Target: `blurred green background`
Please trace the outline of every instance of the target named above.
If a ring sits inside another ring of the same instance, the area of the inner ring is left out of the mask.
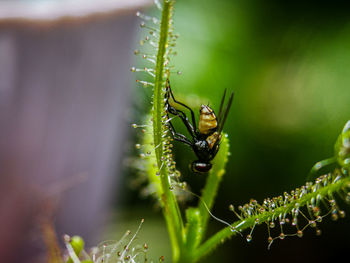
[[[337,136],[350,116],[350,14],[348,5],[340,1],[286,1],[270,0],[266,1],[222,0],[213,1],[203,0],[177,0],[174,21],[175,29],[180,35],[176,48],[178,54],[171,62],[184,74],[171,76],[172,89],[178,98],[194,98],[201,103],[210,102],[214,109],[218,107],[225,88],[235,92],[235,98],[224,130],[228,133],[231,143],[231,155],[213,212],[216,216],[231,222],[236,218],[228,209],[229,204],[240,205],[254,198],[260,201],[267,197],[275,196],[304,184],[308,172],[315,162],[330,157],[333,153],[333,146]],[[269,262],[330,262],[347,255],[350,248],[350,231],[349,216],[334,223],[328,217],[320,226],[323,235],[316,237],[314,229],[307,228],[303,238],[291,237],[273,244],[271,249],[267,250],[267,229],[263,224],[254,231],[252,242],[248,243],[243,238],[235,237],[220,247],[210,256],[201,262],[253,262],[257,260]],[[163,254],[170,263],[168,239],[160,211],[155,210],[151,199],[141,200],[138,190],[131,190],[128,186],[132,173],[125,168],[124,192],[118,207],[118,229],[135,229],[141,216],[146,220],[140,235],[140,240],[146,240],[150,245],[150,254],[156,258]],[[193,191],[199,193],[206,176],[192,175],[187,166],[195,157],[188,147],[175,143],[175,155],[179,169]],[[145,91],[138,86],[135,90],[135,116],[148,112],[150,99],[145,99]],[[213,233],[224,226],[212,220],[210,232]],[[350,214],[350,209],[343,204],[342,208]],[[138,139],[136,135],[130,145],[135,144]],[[200,105],[190,105],[197,109]]]

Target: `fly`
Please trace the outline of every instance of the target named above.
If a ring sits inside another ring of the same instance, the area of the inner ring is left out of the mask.
[[[232,92],[225,107],[224,106],[226,91],[225,89],[217,116],[213,109],[208,105],[201,105],[198,125],[198,129],[197,126],[195,116],[193,110],[188,106],[183,103],[176,100],[171,89],[169,79],[167,79],[166,83],[165,106],[168,119],[170,121],[169,114],[179,117],[185,126],[191,136],[191,140],[181,133],[177,133],[171,121],[168,122],[168,126],[173,138],[177,141],[181,142],[191,147],[197,157],[197,160],[193,161],[191,165],[192,172],[204,173],[209,172],[212,167],[211,161],[213,160],[219,150],[222,135],[221,134],[233,100],[234,93]],[[175,105],[176,104],[182,106],[190,111],[190,118],[181,110],[171,105],[169,101],[171,98]]]

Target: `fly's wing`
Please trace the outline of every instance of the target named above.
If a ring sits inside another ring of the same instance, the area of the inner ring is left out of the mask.
[[[220,105],[219,111],[217,117],[219,121],[222,117],[223,104],[224,104],[226,94],[226,90],[225,88],[224,92]]]
[[[225,90],[223,98],[221,104],[218,117],[219,116],[218,120],[219,120],[218,130],[219,134],[222,132],[225,122],[227,117],[233,100],[234,95],[233,91],[230,96],[227,104],[223,111],[222,109],[224,100],[226,92],[226,90]]]

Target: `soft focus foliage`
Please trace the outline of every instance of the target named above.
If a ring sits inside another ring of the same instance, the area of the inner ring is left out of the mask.
[[[331,156],[335,138],[350,115],[348,104],[350,97],[349,87],[350,81],[350,21],[346,12],[347,8],[336,2],[326,4],[314,1],[302,4],[286,1],[218,1],[178,0],[176,7],[174,21],[176,32],[180,32],[180,37],[177,41],[178,54],[174,61],[175,67],[184,73],[180,76],[172,78],[172,86],[175,93],[199,102],[191,106],[195,107],[210,100],[211,105],[218,106],[224,89],[235,90],[236,96],[225,129],[231,139],[231,154],[227,166],[227,172],[220,190],[213,212],[222,218],[233,219],[227,208],[232,201],[239,204],[248,202],[251,197],[261,200],[269,195],[274,196],[303,184],[312,165],[317,161]],[[266,251],[266,229],[256,230],[254,241],[248,245],[242,239],[237,239],[227,244],[216,253],[215,258],[208,258],[206,262],[212,262],[218,257],[226,263],[231,256],[239,262],[251,262],[262,256],[271,262],[276,262],[282,259],[286,262],[293,262],[302,255],[304,261],[316,261],[323,262],[342,254],[347,248],[346,243],[341,241],[350,233],[345,219],[341,224],[323,223],[326,229],[321,236],[316,238],[312,233],[306,234],[301,241],[287,240],[274,244],[272,251]],[[192,176],[188,169],[188,163],[195,158],[192,152],[180,144],[175,144],[177,166],[193,190],[199,192],[204,183],[204,178]]]

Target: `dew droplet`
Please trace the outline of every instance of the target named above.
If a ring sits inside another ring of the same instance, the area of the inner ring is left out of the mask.
[[[270,228],[274,228],[275,226],[275,225],[274,221],[271,221],[270,224]]]
[[[136,124],[132,124],[132,126],[131,124],[132,128],[137,128],[139,126]]]
[[[139,144],[135,144],[135,148],[138,149],[142,148],[141,147],[141,145]]]
[[[141,22],[140,25],[141,28],[145,27],[145,22]]]
[[[322,232],[320,229],[316,229],[316,235],[319,236],[323,233]]]
[[[282,232],[279,236],[279,237],[282,241],[285,237],[285,234],[283,233]]]
[[[332,212],[331,219],[334,221],[336,221],[338,218],[337,210],[333,210]]]
[[[315,226],[316,228],[316,222],[312,220],[310,220],[309,223],[310,226],[314,228]]]
[[[348,193],[347,194],[346,199],[345,197],[346,202],[350,202],[350,192]]]
[[[316,206],[312,208],[313,212],[315,216],[319,215],[320,211],[320,208]]]
[[[156,171],[156,176],[159,176],[160,174],[159,170],[157,173]]]
[[[317,216],[316,221],[320,223],[321,221],[322,223],[322,217],[321,216]]]
[[[250,242],[252,239],[252,237],[249,233],[246,237],[247,242]]]
[[[332,200],[329,200],[329,204],[332,206],[335,206],[336,205],[336,201],[334,199],[330,199]]]
[[[339,214],[340,218],[344,218],[346,214],[345,211],[341,210],[340,209]]]
[[[134,50],[134,55],[137,55],[141,52],[137,49]]]
[[[71,242],[71,237],[69,235],[65,234],[64,233],[63,238],[64,242],[68,242],[67,243]]]
[[[234,211],[234,207],[231,203],[229,206],[229,210],[232,211]]]
[[[273,239],[270,235],[268,238],[268,242],[269,244],[273,242]]]
[[[297,232],[297,236],[300,238],[304,237],[303,236],[303,234],[302,230],[298,230]]]

